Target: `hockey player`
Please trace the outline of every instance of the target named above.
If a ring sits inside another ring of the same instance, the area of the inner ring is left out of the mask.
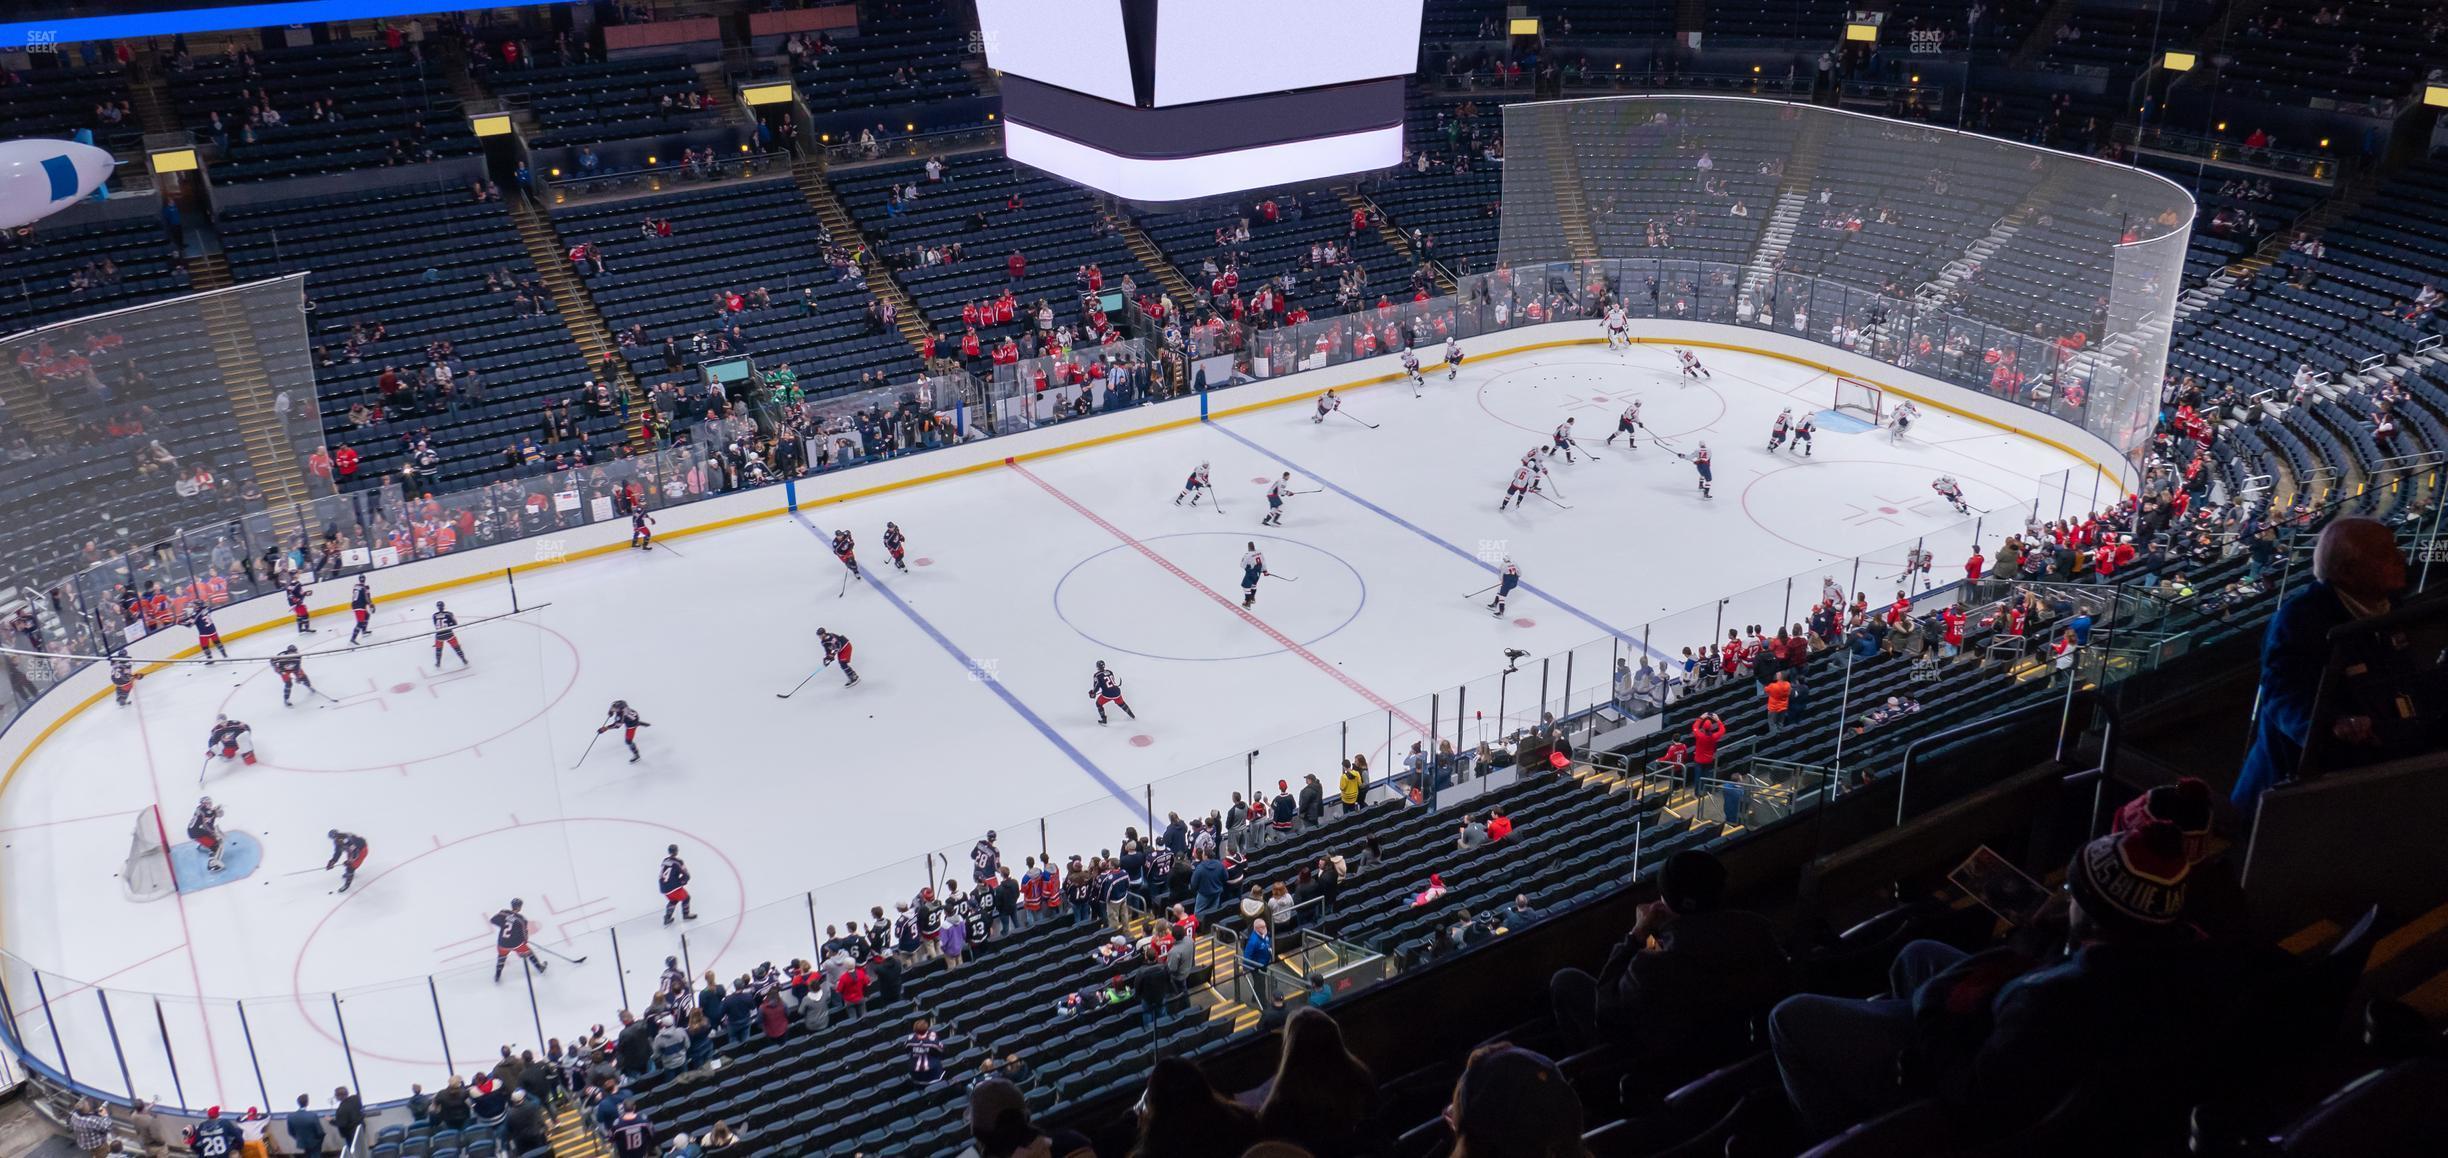
[[[851,666],[852,644],[847,638],[820,627],[819,638],[824,654],[824,665],[829,666],[838,661],[846,677],[845,687],[855,685],[860,678]]]
[[[438,670],[442,665],[442,654],[446,645],[461,661],[464,668],[468,663],[466,655],[455,634],[457,623],[456,615],[448,611],[444,603],[437,601],[431,620],[433,627],[434,664]]]
[[[1291,473],[1287,471],[1282,474],[1281,478],[1270,486],[1266,498],[1269,512],[1262,519],[1262,525],[1279,526],[1283,511],[1284,501],[1292,491],[1291,482]]]
[[[343,869],[343,879],[338,892],[345,893],[352,886],[355,875],[368,856],[369,846],[362,836],[336,829],[327,831],[327,836],[332,842],[332,853],[326,865],[326,872],[337,865]]]
[[[1788,438],[1792,429],[1792,412],[1790,407],[1782,410],[1775,420],[1767,446],[1767,450],[1772,453],[1778,450]]]
[[[301,685],[311,693],[315,690],[302,667],[302,658],[295,644],[285,647],[270,660],[271,667],[281,679],[284,706],[291,706],[292,684]]]
[[[1891,421],[1891,442],[1900,442],[1907,432],[1912,422],[1918,418],[1920,412],[1912,402],[1907,401],[1896,410]]]
[[[206,867],[209,871],[218,872],[224,869],[223,835],[220,822],[226,811],[207,796],[202,797],[186,829],[186,833],[207,855]]]
[[[351,599],[351,607],[354,623],[349,641],[353,646],[363,637],[369,637],[373,634],[370,627],[370,616],[376,607],[367,579],[360,574],[353,588]]]
[[[1932,552],[1917,546],[1908,551],[1903,572],[1900,578],[1908,587],[1916,574],[1920,575],[1925,590],[1932,586],[1931,572],[1933,568],[1934,560]]]
[[[1135,713],[1124,698],[1117,676],[1101,661],[1096,661],[1090,693],[1095,702],[1100,725],[1108,724],[1106,705],[1110,703],[1120,707],[1130,719],[1136,720]]]
[[[1604,323],[1608,349],[1619,352],[1629,347],[1627,314],[1620,302],[1609,305],[1604,317]]]
[[[1809,416],[1805,416],[1792,428],[1790,449],[1800,449],[1806,457],[1812,455],[1815,424]]]
[[[1417,352],[1413,348],[1406,347],[1401,356],[1401,364],[1405,374],[1414,386],[1414,397],[1418,397],[1423,384]]]
[[[1710,452],[1705,443],[1700,443],[1691,456],[1691,460],[1697,471],[1699,492],[1705,498],[1712,498],[1713,478]]]
[[[1444,352],[1444,361],[1448,369],[1448,381],[1453,380],[1458,374],[1459,367],[1464,362],[1464,356],[1456,338],[1449,337]]]
[[[199,602],[191,609],[189,620],[197,633],[199,654],[204,655],[207,665],[214,663],[213,656],[216,651],[223,660],[230,656],[222,642],[217,627],[205,603]]]
[[[644,720],[625,700],[614,700],[607,711],[607,721],[597,729],[599,735],[616,727],[624,730],[624,742],[632,754],[630,762],[637,762],[640,758],[640,753],[634,739],[638,728],[653,726]]]
[[[850,575],[863,580],[855,557],[854,540],[851,532],[845,528],[837,531],[834,536],[831,545],[832,554],[847,568]]]
[[[1518,566],[1508,556],[1504,559],[1500,574],[1500,580],[1495,597],[1488,605],[1493,615],[1499,617],[1504,614],[1506,601],[1513,590],[1517,588],[1520,582],[1520,574]]]
[[[110,664],[110,676],[118,706],[127,706],[130,702],[135,683],[141,676],[134,671],[132,661],[124,655],[114,655]]]
[[[1935,492],[1957,510],[1959,514],[1970,514],[1970,509],[1962,493],[1960,486],[1952,476],[1941,476],[1930,484]]]
[[[891,562],[898,571],[907,572],[908,567],[905,561],[906,539],[896,523],[888,522],[882,536],[882,540]]]
[[[1313,424],[1319,424],[1331,413],[1340,409],[1340,401],[1333,390],[1329,389],[1316,400],[1316,410],[1312,417]]]
[[[1252,541],[1245,544],[1245,553],[1241,560],[1242,572],[1241,586],[1244,591],[1243,607],[1247,609],[1254,606],[1260,578],[1267,573],[1263,555]]]
[[[1552,438],[1551,453],[1559,451],[1566,455],[1568,463],[1575,463],[1573,438],[1575,418],[1569,417],[1555,429]]]
[[[295,619],[296,630],[300,633],[312,633],[316,630],[309,625],[310,613],[307,607],[306,598],[312,592],[293,576],[285,588],[286,600]]]
[[[251,735],[251,727],[243,722],[233,720],[225,715],[218,715],[208,736],[207,756],[219,755],[223,759],[239,759],[250,765],[257,761]]]
[[[683,920],[695,920],[691,898],[686,886],[693,877],[679,854],[677,844],[667,845],[667,855],[661,862],[658,875],[658,887],[666,902],[662,924],[673,924],[675,909]]]
[[[1641,402],[1637,399],[1633,399],[1620,415],[1617,429],[1608,435],[1604,444],[1611,446],[1615,437],[1619,435],[1626,437],[1628,448],[1637,449],[1637,433],[1640,422]]]
[[[520,957],[525,965],[540,973],[547,971],[547,964],[535,955],[530,944],[530,922],[523,914],[523,899],[513,898],[507,907],[492,915],[487,921],[497,929],[496,942],[497,959],[493,980],[499,983],[508,957],[514,953]]]
[[[1517,470],[1507,487],[1506,494],[1499,508],[1501,512],[1516,504],[1526,505],[1527,496],[1535,486],[1539,468],[1534,463],[1525,461]]]
[[[1697,355],[1686,349],[1677,348],[1676,352],[1682,373],[1687,378],[1708,378],[1710,374],[1700,361]]]
[[[1174,500],[1174,505],[1181,505],[1185,498],[1189,499],[1192,506],[1196,506],[1202,493],[1210,487],[1210,462],[1203,462],[1189,475],[1181,491]]]
[[[655,520],[641,506],[631,510],[632,534],[630,545],[632,549],[652,549],[653,527]]]

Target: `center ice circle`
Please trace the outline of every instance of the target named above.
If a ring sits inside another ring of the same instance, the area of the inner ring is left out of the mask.
[[[1089,555],[1065,573],[1054,587],[1055,613],[1080,636],[1101,647],[1124,654],[1159,660],[1225,661],[1258,658],[1287,650],[1224,616],[1222,609],[1194,615],[1148,615],[1146,602],[1131,596],[1155,584],[1172,585],[1179,581],[1154,569],[1146,558],[1125,544]],[[1351,624],[1366,603],[1367,589],[1361,574],[1340,556],[1306,543],[1277,536],[1218,531],[1154,535],[1142,541],[1234,605],[1240,604],[1239,560],[1244,544],[1255,540],[1272,570],[1296,580],[1262,579],[1255,614],[1301,646],[1317,644]]]

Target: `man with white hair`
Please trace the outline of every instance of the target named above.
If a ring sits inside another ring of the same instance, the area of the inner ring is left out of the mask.
[[[2407,561],[2388,526],[2368,517],[2342,517],[2327,524],[2317,540],[2313,561],[2314,580],[2280,606],[2265,636],[2261,657],[2260,702],[2253,745],[2242,766],[2231,799],[2250,819],[2261,792],[2296,775],[2313,728],[2312,710],[2331,651],[2328,635],[2335,628],[2388,613],[2408,578]],[[2370,717],[2345,714],[2325,724],[2332,744],[2324,764],[2353,763],[2352,752],[2375,742]]]

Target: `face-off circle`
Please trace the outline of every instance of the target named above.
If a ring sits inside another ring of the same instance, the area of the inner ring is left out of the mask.
[[[444,667],[432,667],[429,643],[402,643],[366,651],[341,651],[305,655],[305,671],[329,701],[301,687],[293,690],[289,714],[312,713],[317,727],[282,729],[264,745],[258,766],[290,772],[336,774],[395,770],[493,744],[542,718],[573,689],[581,666],[576,644],[555,629],[514,617],[489,622],[481,639],[462,638],[472,657],[467,667],[446,650]],[[277,715],[278,678],[259,664],[215,710],[253,723]],[[386,744],[370,750],[365,738],[377,724]]]
[[[1285,649],[1258,638],[1236,615],[1147,615],[1144,604],[1117,600],[1113,593],[1141,589],[1148,583],[1152,564],[1128,545],[1117,545],[1092,554],[1074,566],[1056,583],[1053,601],[1056,615],[1083,637],[1103,648],[1149,659],[1217,661],[1257,658],[1281,653]],[[1307,543],[1271,535],[1216,531],[1179,533],[1149,537],[1142,541],[1238,608],[1239,561],[1246,543],[1256,541],[1270,568],[1299,577],[1299,598],[1270,598],[1292,589],[1262,577],[1257,615],[1290,638],[1310,647],[1353,622],[1366,602],[1366,585],[1357,569],[1337,555]]]
[[[1636,361],[1637,355],[1619,360],[1576,360],[1537,364],[1494,375],[1475,390],[1480,408],[1493,419],[1537,437],[1544,446],[1565,417],[1576,418],[1576,441],[1595,448],[1616,428],[1623,409],[1636,398],[1642,403],[1643,439],[1659,434],[1672,440],[1704,431],[1724,416],[1727,403],[1714,387],[1704,382],[1683,382],[1676,370]]]
[[[1780,465],[1750,482],[1742,492],[1742,505],[1756,526],[1790,544],[1830,557],[1846,557],[1860,551],[1882,549],[1926,531],[1976,518],[1979,510],[2014,507],[2019,501],[2007,489],[1961,470],[1887,461],[1836,460],[1823,457]],[[1930,486],[1942,473],[1955,476],[1976,515],[1959,515]],[[1968,546],[1968,530],[1964,542],[1931,544],[1939,556]]]

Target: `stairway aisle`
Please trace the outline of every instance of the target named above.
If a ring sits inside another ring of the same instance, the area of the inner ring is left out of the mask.
[[[890,274],[889,267],[869,243],[826,178],[827,166],[821,154],[799,156],[793,160],[791,171],[794,183],[817,215],[831,241],[861,255],[867,291],[894,307],[897,330],[914,349],[923,349],[929,327],[913,299]]]
[[[253,473],[279,530],[285,535],[295,529],[294,505],[313,498],[300,465],[302,456],[280,419],[274,402],[280,388],[271,381],[243,303],[236,294],[210,292],[229,288],[235,283],[224,255],[216,250],[202,253],[189,262],[194,290],[209,294],[200,302],[221,379],[233,409]]]
[[[1375,222],[1378,234],[1393,250],[1407,259],[1415,270],[1423,261],[1413,249],[1410,237],[1405,231],[1395,225],[1387,214],[1373,200],[1353,186],[1341,186],[1336,191],[1347,207],[1355,211],[1366,211]],[[1450,295],[1456,292],[1456,284],[1440,265],[1430,265],[1441,292]]]
[[[507,197],[513,223],[530,260],[553,298],[557,315],[584,354],[591,372],[608,376],[627,399],[629,412],[637,419],[628,433],[632,451],[643,454],[655,449],[645,417],[651,412],[647,394],[619,348],[582,280],[572,270],[567,246],[543,209],[526,196]]]

